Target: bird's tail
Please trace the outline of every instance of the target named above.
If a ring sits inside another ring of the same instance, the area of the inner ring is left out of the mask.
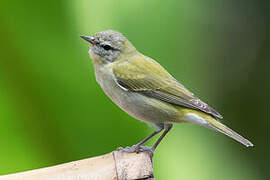
[[[211,117],[207,118],[206,119],[208,123],[203,125],[206,127],[212,129],[218,132],[220,132],[232,138],[246,146],[246,147],[253,146],[253,144],[248,140],[243,137],[231,129],[224,125],[220,122]]]

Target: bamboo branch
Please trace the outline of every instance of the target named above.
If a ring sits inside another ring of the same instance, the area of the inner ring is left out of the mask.
[[[120,151],[113,151],[113,152],[100,156],[67,163],[50,167],[39,169],[23,172],[13,174],[5,175],[0,176],[0,180],[136,180],[141,179],[150,180],[154,180],[152,165],[152,153],[148,151],[138,153],[128,153]]]

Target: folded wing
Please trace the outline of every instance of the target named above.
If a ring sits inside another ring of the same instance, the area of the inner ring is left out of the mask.
[[[119,86],[126,90],[137,92],[149,97],[155,98],[165,102],[198,110],[209,114],[216,118],[222,118],[222,116],[216,111],[198,98],[192,93],[188,90],[174,78],[159,64],[153,60],[147,57],[141,55],[126,62],[119,62],[115,65],[113,69],[113,73],[115,77],[115,80]]]

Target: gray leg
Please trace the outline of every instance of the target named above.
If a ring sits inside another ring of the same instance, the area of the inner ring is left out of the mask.
[[[168,124],[164,132],[163,133],[152,147],[153,148],[151,148],[153,152],[154,152],[154,151],[157,147],[161,141],[171,129],[173,126],[172,124]]]
[[[162,124],[161,126],[157,126],[154,132],[144,139],[137,144],[136,146],[140,147],[142,145],[154,136],[160,132],[164,129],[164,125]]]
[[[164,124],[160,124],[156,125],[156,128],[154,132],[144,139],[137,144],[132,146],[132,147],[121,148],[121,147],[117,149],[119,150],[127,152],[138,152],[143,151],[152,150],[152,148],[142,146],[142,145],[154,136],[160,132],[164,129]]]

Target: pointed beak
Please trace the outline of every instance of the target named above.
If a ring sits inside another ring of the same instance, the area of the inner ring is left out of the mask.
[[[80,37],[85,40],[92,44],[94,44],[94,39],[95,41],[94,37],[90,36],[85,36],[81,35]]]

